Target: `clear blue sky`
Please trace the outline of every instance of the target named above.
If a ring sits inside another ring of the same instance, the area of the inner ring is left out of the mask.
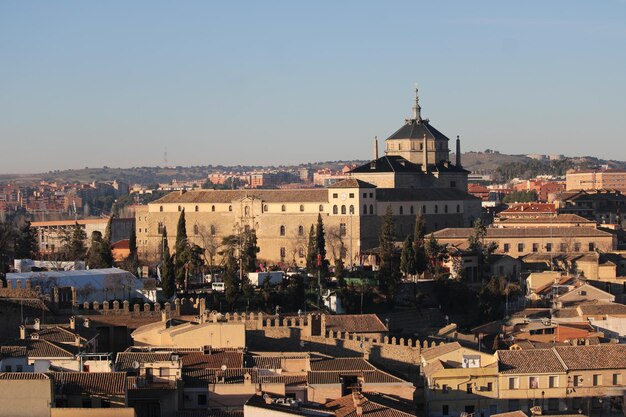
[[[80,167],[163,165],[163,153],[167,149],[169,165],[237,164],[284,164],[324,160],[371,158],[373,137],[385,138],[401,126],[412,105],[414,82],[419,82],[424,116],[451,139],[461,134],[464,150],[494,149],[510,153],[562,153],[568,155],[589,155],[626,160],[626,1],[386,1],[81,1],[3,1],[0,5],[0,172],[33,172]]]

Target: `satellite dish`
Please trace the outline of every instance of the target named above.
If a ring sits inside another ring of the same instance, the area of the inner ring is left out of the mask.
[[[223,371],[225,371],[227,368],[228,367],[224,364],[223,364],[220,369]]]
[[[300,347],[304,348],[305,344],[305,342],[304,341],[300,341]]]
[[[266,400],[271,397],[266,393],[264,394],[263,394],[262,398],[265,400]]]
[[[132,366],[133,369],[139,369],[140,365],[138,361],[133,361],[131,366]]]

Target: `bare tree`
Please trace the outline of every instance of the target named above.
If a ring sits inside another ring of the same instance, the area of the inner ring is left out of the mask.
[[[218,253],[220,247],[220,243],[216,236],[217,236],[217,227],[215,224],[211,224],[207,227],[203,225],[199,226],[198,234],[201,243],[200,246],[203,250],[203,255],[205,263],[209,266],[210,269],[213,269],[215,262],[215,258]]]
[[[342,230],[336,226],[329,226],[326,232],[326,241],[331,250],[332,256],[334,261],[341,258],[345,251],[345,244],[343,240]]]

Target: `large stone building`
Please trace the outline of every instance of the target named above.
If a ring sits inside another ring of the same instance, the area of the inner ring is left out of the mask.
[[[622,192],[626,192],[626,170],[608,169],[603,171],[583,170],[566,172],[566,190],[569,191],[592,190],[616,190]]]
[[[283,262],[305,266],[307,242],[310,228],[321,214],[325,229],[329,261],[342,257],[346,265],[358,264],[362,251],[377,247],[381,220],[389,206],[392,210],[396,227],[397,240],[401,241],[412,232],[416,215],[423,213],[429,231],[447,227],[468,227],[481,213],[480,200],[467,193],[467,171],[461,168],[459,156],[453,165],[449,160],[448,138],[432,127],[427,119],[422,119],[417,97],[412,117],[406,120],[405,125],[387,139],[387,154],[349,172],[349,178],[322,189],[284,190],[206,190],[174,192],[136,211],[137,238],[140,255],[147,260],[158,260],[162,245],[162,229],[167,228],[169,245],[173,247],[178,219],[184,209],[186,217],[187,234],[191,242],[205,248],[211,254],[216,255],[223,237],[249,229],[255,229],[260,249],[259,258],[271,262]],[[460,145],[457,138],[457,156]]]

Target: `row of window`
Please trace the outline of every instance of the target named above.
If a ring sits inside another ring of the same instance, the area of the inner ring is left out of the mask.
[[[541,386],[539,377],[531,376],[528,380],[528,386],[530,389],[549,388],[559,388],[559,376],[548,376],[548,387]],[[585,380],[582,375],[573,375],[570,380],[569,380],[574,387],[580,387],[585,386]],[[512,390],[519,389],[519,377],[509,377],[508,382],[508,388]],[[603,382],[602,374],[592,374],[591,386],[602,386]],[[613,373],[611,379],[612,385],[621,385],[622,381],[621,373]]]
[[[572,247],[574,252],[580,252],[583,245],[579,242],[574,242],[573,247],[565,243],[559,243],[559,252],[568,252]],[[555,249],[553,243],[546,243],[544,248],[546,252],[551,252]],[[595,251],[596,247],[595,242],[589,242],[587,246],[589,252]],[[517,252],[524,252],[525,248],[525,243],[517,243]],[[540,243],[532,243],[532,252],[539,252],[540,247]],[[510,252],[511,246],[508,242],[503,245],[503,252],[506,253]]]
[[[301,246],[297,248],[298,257],[300,258],[304,258],[306,256],[306,252],[304,247]],[[287,254],[286,248],[285,247],[281,247],[279,251],[279,254],[281,258],[286,258]],[[340,250],[340,257],[345,259],[347,255],[347,251],[345,247],[341,247]]]
[[[249,215],[250,206],[245,206],[244,211],[246,215]],[[300,204],[299,209],[300,213],[305,211],[305,206]],[[287,212],[287,207],[283,204],[281,207],[281,212]],[[263,207],[263,212],[268,212],[269,208],[266,203]],[[323,205],[319,205],[318,209],[321,212],[325,211]],[[216,212],[216,206],[212,204],[211,208],[211,212]],[[228,211],[233,212],[232,205],[228,205]],[[194,211],[199,213],[199,206],[196,205]],[[162,212],[164,211],[164,207],[159,205],[159,211]],[[183,207],[179,205],[177,210],[180,212],[182,211]]]

